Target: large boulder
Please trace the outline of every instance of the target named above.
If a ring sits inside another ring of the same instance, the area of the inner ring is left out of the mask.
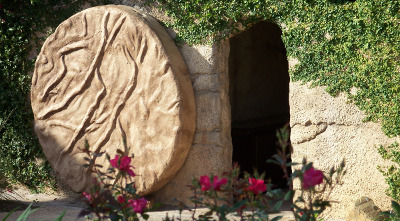
[[[38,136],[44,152],[52,167],[59,177],[75,191],[85,191],[93,181],[91,176],[83,166],[85,156],[78,148],[84,146],[84,139],[88,140],[91,150],[96,152],[105,151],[112,156],[117,154],[117,149],[123,149],[122,137],[126,136],[130,152],[136,154],[133,162],[136,174],[135,181],[139,193],[143,195],[151,193],[161,188],[176,174],[183,164],[193,141],[195,126],[195,107],[193,90],[186,66],[175,44],[164,29],[155,19],[131,7],[109,5],[91,8],[80,12],[63,22],[45,42],[37,59],[32,81],[31,101],[35,119],[35,131]],[[102,164],[105,170],[109,165],[105,157],[98,157],[97,163]]]

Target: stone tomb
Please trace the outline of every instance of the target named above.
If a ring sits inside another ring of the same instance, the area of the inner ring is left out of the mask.
[[[346,157],[348,174],[344,180],[344,184],[332,193],[333,200],[340,201],[324,216],[336,218],[345,218],[355,201],[362,196],[370,197],[382,211],[389,208],[390,201],[384,192],[386,185],[383,177],[375,167],[379,164],[385,165],[374,146],[393,142],[380,131],[380,124],[362,121],[365,115],[349,102],[344,94],[332,98],[320,87],[312,88],[289,80],[288,68],[294,68],[296,58],[286,58],[286,51],[280,38],[281,32],[278,26],[271,23],[262,22],[232,38],[214,45],[182,45],[177,47],[171,38],[175,32],[167,30],[148,14],[162,20],[166,17],[155,10],[133,7],[108,5],[84,10],[62,23],[46,41],[37,59],[32,84],[32,106],[35,116],[35,129],[46,156],[59,177],[75,191],[82,191],[92,182],[83,168],[83,155],[77,150],[88,140],[92,150],[105,151],[114,156],[117,149],[122,147],[122,135],[126,136],[131,152],[135,154],[134,162],[137,186],[141,194],[154,197],[157,202],[174,205],[174,199],[187,200],[192,193],[186,187],[194,177],[211,173],[220,174],[231,167],[233,159],[248,169],[254,167],[266,172],[271,178],[280,172],[279,168],[261,165],[275,150],[274,140],[275,130],[290,121],[293,150],[292,160],[298,162],[305,156],[319,169],[326,170]],[[131,6],[137,5],[135,0],[122,2]]]

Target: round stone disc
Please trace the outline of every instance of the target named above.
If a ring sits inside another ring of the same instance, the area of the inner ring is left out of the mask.
[[[117,149],[124,150],[122,137],[126,135],[128,150],[135,155],[133,162],[136,186],[141,195],[152,193],[167,183],[177,172],[184,162],[192,143],[195,129],[195,108],[193,91],[186,66],[175,44],[159,23],[154,19],[131,7],[108,5],[87,9],[64,21],[45,42],[37,59],[32,81],[31,99],[35,120],[35,131],[38,136],[44,152],[52,167],[61,179],[75,191],[86,191],[94,181],[83,165],[85,155],[78,149],[84,147],[84,140],[88,141],[91,150],[97,152],[106,152],[113,158],[117,153]],[[103,171],[108,168],[109,162],[102,156],[95,162],[104,166]]]

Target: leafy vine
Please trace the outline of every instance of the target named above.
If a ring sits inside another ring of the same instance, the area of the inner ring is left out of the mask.
[[[26,185],[31,188],[47,186],[54,186],[54,181],[51,177],[51,169],[44,157],[38,141],[33,131],[33,116],[28,99],[30,90],[31,78],[30,73],[33,69],[35,49],[39,49],[43,38],[47,36],[46,32],[52,30],[61,22],[79,10],[86,1],[80,0],[67,1],[59,0],[42,1],[36,0],[0,0],[0,177],[4,176],[11,182],[18,182]],[[100,1],[91,1],[92,4],[100,4]]]
[[[290,72],[293,81],[312,82],[312,85],[325,85],[330,94],[335,95],[341,92],[346,92],[350,100],[366,113],[367,120],[381,122],[383,131],[390,137],[400,135],[400,23],[400,2],[396,0],[359,0],[355,1],[339,0],[223,0],[146,0],[152,4],[157,4],[171,19],[166,25],[178,31],[178,38],[191,44],[202,44],[220,41],[234,35],[260,21],[272,21],[280,26],[283,33],[282,38],[286,47],[288,57],[298,59],[298,63]],[[37,167],[34,159],[43,157],[36,138],[33,134],[31,120],[32,116],[29,106],[26,101],[30,86],[30,73],[34,63],[29,53],[32,40],[41,41],[37,33],[44,33],[50,27],[54,27],[78,10],[86,2],[82,0],[51,0],[47,1],[31,0],[0,0],[0,155],[1,170],[10,178],[33,186],[50,176],[48,166]],[[99,0],[93,4],[101,4]]]

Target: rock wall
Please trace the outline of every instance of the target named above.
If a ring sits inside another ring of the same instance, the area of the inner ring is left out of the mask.
[[[194,90],[197,116],[196,119],[196,130],[194,140],[190,151],[182,168],[174,178],[163,188],[155,194],[156,201],[168,204],[172,204],[176,203],[175,199],[187,202],[192,194],[187,187],[193,178],[198,178],[202,175],[210,174],[212,173],[218,175],[231,168],[232,160],[232,151],[229,98],[228,71],[229,42],[224,42],[214,46],[198,45],[193,46],[183,45],[180,50],[188,67]]]
[[[390,207],[390,198],[385,195],[385,190],[387,186],[382,175],[377,169],[377,165],[386,165],[377,151],[377,146],[391,144],[394,140],[389,138],[383,134],[380,124],[371,122],[363,122],[365,115],[354,105],[348,102],[345,94],[341,94],[334,98],[324,91],[324,87],[309,88],[309,86],[291,82],[290,85],[290,111],[291,139],[294,151],[291,159],[295,162],[300,162],[304,156],[310,161],[314,162],[315,167],[327,172],[331,166],[339,164],[344,157],[346,164],[347,173],[344,178],[344,184],[333,191],[331,200],[341,202],[339,203],[334,203],[332,208],[324,214],[328,218],[345,218],[349,213],[352,206],[357,199],[363,196],[371,198],[383,211]]]

